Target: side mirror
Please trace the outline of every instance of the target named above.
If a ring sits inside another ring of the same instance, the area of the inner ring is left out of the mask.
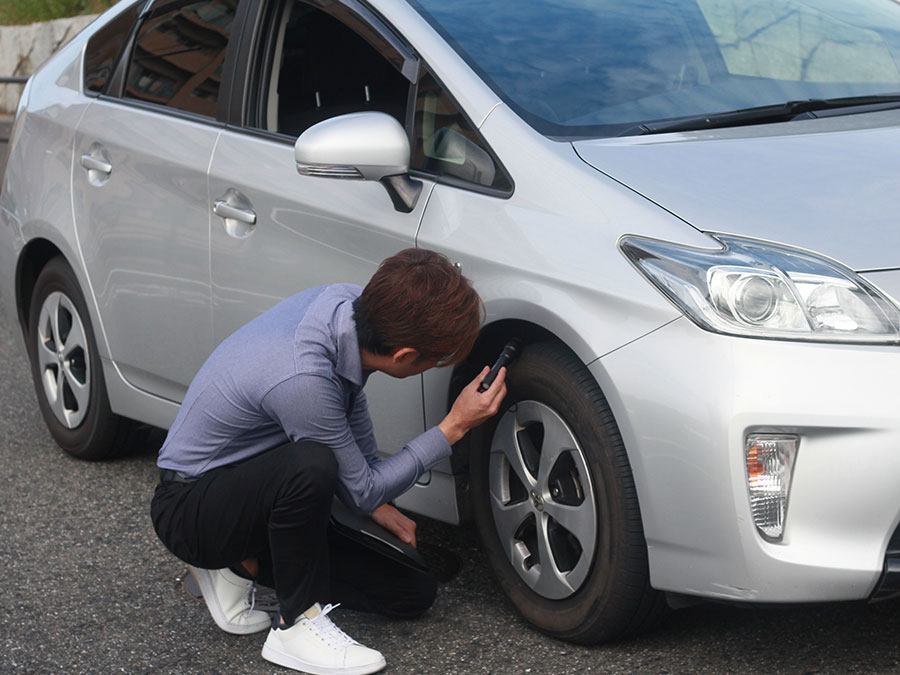
[[[422,182],[412,180],[408,175],[410,155],[409,141],[405,130],[392,116],[379,112],[362,112],[343,115],[328,119],[309,128],[298,137],[294,147],[297,170],[301,175],[331,178],[380,181],[386,187],[396,209],[411,213],[421,191]]]

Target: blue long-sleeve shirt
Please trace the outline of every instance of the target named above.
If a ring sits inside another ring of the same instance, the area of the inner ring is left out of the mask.
[[[333,449],[339,466],[339,497],[358,512],[368,512],[408,490],[422,474],[450,454],[450,445],[441,430],[435,426],[408,443],[402,450],[386,458],[379,458],[363,386],[369,374],[363,371],[351,305],[362,289],[348,283],[313,288],[289,297],[238,330],[218,346],[194,378],[159,455],[158,466],[195,478],[216,467],[236,463],[290,441],[315,440]]]

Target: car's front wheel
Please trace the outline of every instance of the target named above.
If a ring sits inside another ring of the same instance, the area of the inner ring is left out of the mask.
[[[139,441],[135,423],[111,412],[100,365],[100,360],[86,305],[74,273],[64,259],[60,257],[49,261],[39,275],[32,292],[27,339],[35,388],[43,417],[54,440],[69,454],[82,459],[96,460],[120,453]]]
[[[664,598],[650,587],[646,547],[635,489],[625,449],[605,398],[583,363],[567,349],[553,342],[528,346],[507,374],[508,394],[496,418],[474,432],[470,462],[474,514],[479,536],[502,589],[526,619],[540,629],[556,637],[580,643],[596,643],[625,637],[651,625],[664,611]]]

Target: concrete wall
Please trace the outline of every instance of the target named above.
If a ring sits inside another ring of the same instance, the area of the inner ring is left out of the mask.
[[[0,26],[0,76],[29,76],[46,59],[94,19],[97,15],[87,15],[22,26]],[[0,85],[0,114],[14,114],[23,85]]]

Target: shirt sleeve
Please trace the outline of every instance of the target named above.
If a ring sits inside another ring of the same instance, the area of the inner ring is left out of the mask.
[[[374,435],[369,446],[361,448],[344,408],[340,385],[324,376],[301,374],[279,383],[263,397],[262,406],[265,412],[280,425],[292,441],[311,440],[324,444],[334,452],[339,468],[338,496],[349,506],[359,513],[368,513],[410,489],[423,473],[451,454],[449,442],[439,428],[434,427],[412,440],[400,451],[388,457],[370,463],[367,452],[374,452]],[[363,412],[369,418],[364,397],[361,404],[366,407],[358,411],[359,400],[350,414],[355,419]],[[357,420],[365,445],[369,435],[363,431],[372,427],[370,418],[366,428]]]
[[[374,427],[368,410],[367,399],[364,391],[360,390],[356,395],[354,404],[349,416],[349,423],[351,431],[359,448],[369,465],[373,465],[381,461],[378,455],[378,450],[374,432]]]

